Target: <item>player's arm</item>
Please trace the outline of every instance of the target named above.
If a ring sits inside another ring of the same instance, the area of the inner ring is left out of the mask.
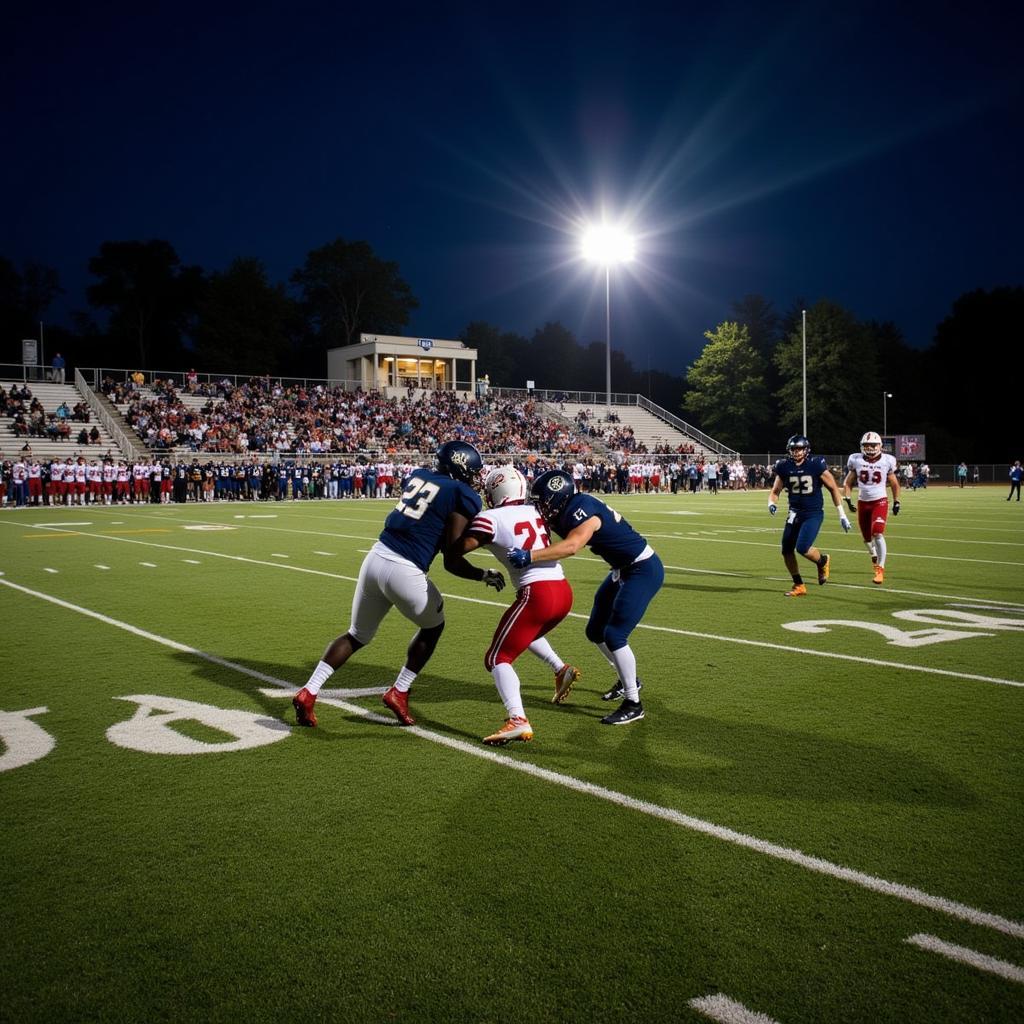
[[[454,542],[453,547],[454,553],[458,555],[464,555],[484,545],[490,539],[479,533],[468,530]]]
[[[462,538],[466,535],[469,522],[467,517],[457,512],[450,512],[446,523],[444,559],[444,568],[450,573],[458,577],[478,582],[483,582],[499,591],[505,586],[505,579],[503,574],[497,570],[481,568],[470,563],[465,557],[465,552],[461,546]]]
[[[775,515],[778,508],[778,503],[781,491],[784,485],[782,478],[777,473],[774,478],[773,485],[769,496],[768,505],[768,509],[771,515]]]
[[[601,526],[600,516],[591,516],[568,533],[565,538],[552,545],[531,552],[531,562],[553,561],[573,556],[590,542],[593,535]]]
[[[843,497],[851,512],[856,510],[856,506],[853,502],[851,497],[853,484],[856,480],[856,474],[852,469],[848,471],[843,483]]]
[[[900,500],[901,486],[895,472],[890,471],[887,477],[887,483],[892,492],[893,500],[892,509],[894,515],[898,515],[900,511]]]
[[[851,528],[851,524],[844,512],[842,505],[842,496],[839,488],[830,470],[826,469],[821,473],[821,482],[829,491],[832,496],[834,504],[838,514],[841,527],[844,532],[849,532]]]

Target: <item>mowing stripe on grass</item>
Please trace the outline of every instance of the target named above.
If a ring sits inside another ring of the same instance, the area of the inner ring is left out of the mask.
[[[1024,938],[1024,924],[941,897],[934,896],[919,889],[883,879],[701,819],[523,761],[417,726],[400,728],[402,732],[537,778],[747,849],[841,881],[1018,938]],[[0,578],[0,585],[75,612],[180,652],[189,654],[273,685],[271,689],[262,691],[265,695],[290,699],[294,692],[294,684],[189,646],[64,600]],[[320,702],[373,721],[382,721],[382,716],[347,701],[321,697]]]
[[[919,933],[905,939],[904,942],[968,965],[982,971],[988,972],[1018,983],[1024,984],[1024,969],[1013,964],[981,953],[966,947],[946,942],[935,936]]]
[[[641,622],[637,628],[676,635],[762,648],[794,654],[801,654],[854,662],[873,666],[947,677],[962,680],[970,680],[1020,688],[1024,688],[1024,682],[969,673],[820,650],[797,647],[789,644],[781,644],[661,626]],[[355,583],[357,577],[294,565],[265,561],[244,556],[111,536],[106,534],[82,534],[90,538],[133,544],[226,559],[244,563],[315,575]],[[508,605],[497,601],[444,593],[443,597],[448,600],[485,605],[505,609]],[[571,611],[569,617],[587,620],[588,615]]]
[[[720,993],[689,1000],[688,1005],[701,1014],[721,1024],[778,1024],[774,1019],[762,1013],[750,1010],[742,1004]]]

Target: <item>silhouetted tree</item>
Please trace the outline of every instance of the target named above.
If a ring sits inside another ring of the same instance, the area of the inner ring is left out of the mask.
[[[292,274],[291,282],[298,288],[303,311],[321,348],[326,349],[358,343],[360,333],[400,334],[409,321],[410,313],[420,305],[409,285],[400,275],[397,263],[378,258],[366,241],[347,241],[340,237],[326,245],[308,252],[304,265]]]
[[[200,307],[196,332],[196,364],[206,370],[254,373],[291,373],[293,369],[284,362],[299,328],[299,313],[296,303],[288,297],[283,285],[270,283],[261,260],[250,258],[237,258],[225,271],[211,276]]]
[[[203,271],[198,267],[183,266],[173,246],[165,240],[145,241],[103,242],[98,255],[89,260],[89,271],[100,280],[87,288],[87,298],[91,306],[109,311],[108,335],[113,358],[147,368],[154,359],[172,369],[183,361],[183,337],[193,325],[204,287]]]

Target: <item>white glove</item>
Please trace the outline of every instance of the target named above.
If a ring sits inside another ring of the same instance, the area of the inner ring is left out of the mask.
[[[851,529],[851,524],[848,518],[844,514],[840,513],[839,519],[841,528],[845,533],[849,533]]]

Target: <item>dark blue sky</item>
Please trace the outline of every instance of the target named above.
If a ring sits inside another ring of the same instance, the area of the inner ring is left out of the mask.
[[[1022,22],[1013,5],[909,5],[894,15],[883,5],[565,4],[490,14],[486,5],[284,5],[254,9],[178,4],[24,13],[8,23],[1,42],[6,157],[0,164],[0,255],[55,265],[69,293],[61,309],[85,307],[86,263],[105,239],[167,238],[186,262],[221,270],[237,255],[258,255],[280,281],[315,247],[339,236],[368,239],[380,256],[396,261],[422,303],[409,333],[451,338],[475,318],[526,334],[547,320],[560,320],[584,341],[604,340],[603,277],[577,259],[576,227],[602,209],[631,220],[639,238],[637,262],[612,274],[613,343],[637,365],[683,372],[736,297],[759,291],[783,311],[797,299],[835,298],[863,318],[895,321],[913,345],[924,346],[956,297],[971,288],[1024,283]]]

